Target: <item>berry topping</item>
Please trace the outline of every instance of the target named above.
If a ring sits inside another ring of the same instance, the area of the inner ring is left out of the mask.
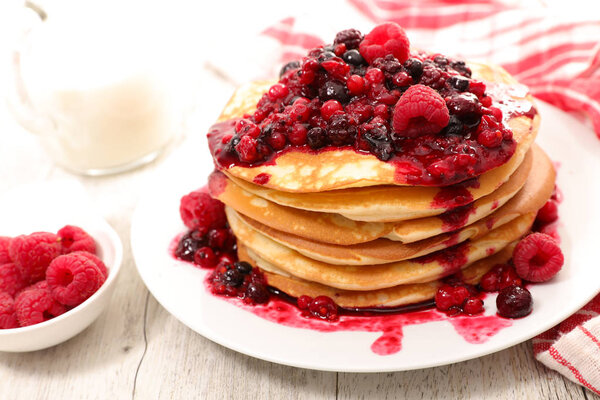
[[[79,252],[60,256],[53,260],[46,272],[46,277],[48,285],[53,297],[60,303],[69,306],[76,306],[80,304],[88,298],[100,288],[106,279],[105,275],[97,265],[96,261],[88,257],[89,253]]]
[[[19,270],[14,263],[7,263],[0,266],[0,293],[4,292],[10,294],[8,295],[14,296],[17,292],[26,287],[29,282],[21,274],[20,268]]]
[[[20,270],[22,277],[32,283],[43,279],[47,268],[53,259],[59,256],[62,251],[60,240],[57,235],[45,232],[39,232],[28,235],[16,236],[11,242],[9,249],[10,256],[17,268]]]
[[[398,182],[412,185],[447,186],[479,175],[508,161],[515,151],[516,144],[499,108],[494,106],[494,99],[486,93],[486,85],[471,78],[471,72],[464,62],[441,55],[409,51],[409,44],[403,29],[392,22],[376,26],[365,38],[354,29],[339,32],[333,44],[313,49],[299,62],[292,62],[284,67],[279,82],[273,85],[259,100],[254,113],[237,120],[224,121],[214,125],[208,134],[209,144],[218,169],[227,169],[235,166],[250,167],[268,162],[290,150],[315,152],[328,151],[341,147],[361,153],[369,153],[384,161],[392,162],[398,171],[396,178]]]
[[[334,45],[344,44],[348,50],[357,49],[363,39],[361,32],[355,29],[347,29],[337,33],[334,40]]]
[[[0,265],[11,262],[11,259],[9,255],[9,247],[12,240],[12,238],[8,237],[0,236]]]
[[[436,306],[439,310],[445,311],[449,310],[452,306],[462,306],[465,301],[469,296],[469,292],[466,287],[460,286],[455,286],[445,285],[439,288],[435,296],[435,300]]]
[[[538,223],[544,224],[548,224],[553,222],[558,219],[558,205],[555,200],[549,199],[544,205],[538,212],[536,219]]]
[[[279,75],[281,77],[286,73],[289,71],[297,69],[300,67],[300,62],[298,61],[291,61],[287,63],[281,68]]]
[[[27,326],[37,324],[43,322],[60,315],[67,311],[64,305],[58,303],[52,296],[49,290],[40,288],[31,288],[22,292],[16,297],[14,305],[18,321],[20,326]]]
[[[7,293],[0,292],[0,329],[10,329],[19,327],[15,311],[13,297]]]
[[[556,241],[549,235],[541,233],[532,233],[520,241],[515,248],[513,255],[513,261],[518,275],[522,278],[532,282],[544,282],[555,276],[560,270],[564,262],[564,257],[562,252]]]
[[[82,229],[78,227],[70,225],[68,225],[58,230],[57,235],[60,240],[61,245],[63,249],[63,253],[67,253],[79,251],[85,251],[96,255],[96,245],[94,239],[86,232]]]
[[[212,198],[209,194],[202,191],[194,191],[182,197],[180,204],[180,214],[183,221],[186,226],[191,229],[196,229],[205,234],[208,230],[221,227],[225,225],[226,220],[223,203]],[[251,136],[243,136],[246,138]]]
[[[531,293],[525,288],[518,286],[510,286],[501,290],[496,299],[497,310],[499,315],[506,318],[518,318],[523,317],[531,313],[532,309],[532,300]]]
[[[203,268],[214,268],[217,262],[217,259],[213,251],[210,247],[200,247],[194,254],[194,263],[198,265]]]
[[[404,93],[394,108],[393,125],[394,130],[398,135],[406,137],[414,137],[437,133],[447,125],[449,121],[449,112],[445,102],[437,92],[426,86],[418,84],[411,87]]]
[[[514,267],[509,264],[499,264],[483,275],[479,284],[482,290],[489,292],[498,291],[506,287],[515,285],[518,286],[522,286],[522,280],[517,274]]]
[[[264,275],[258,269],[254,268],[246,262],[220,262],[213,272],[209,275],[207,279],[213,293],[215,294],[241,298],[247,303],[256,304],[268,303],[270,295]]]
[[[465,313],[469,315],[473,315],[481,313],[484,311],[484,303],[482,299],[470,297],[465,302],[463,306],[463,309]]]
[[[383,57],[388,54],[391,54],[401,62],[405,61],[409,58],[410,45],[409,41],[403,29],[397,23],[388,22],[377,26],[369,33],[366,35],[360,44],[359,49],[361,54],[369,63],[373,62],[376,58]]]
[[[199,248],[204,246],[206,242],[203,236],[200,232],[196,230],[192,230],[183,235],[179,241],[175,250],[175,256],[180,259],[187,261],[193,261],[196,252]]]

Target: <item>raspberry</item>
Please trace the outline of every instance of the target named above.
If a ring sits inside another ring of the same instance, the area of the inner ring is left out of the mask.
[[[12,238],[8,237],[0,236],[0,265],[11,262],[11,259],[9,255],[9,247],[12,240]]]
[[[0,292],[0,329],[7,329],[18,328],[19,326],[16,315],[14,305],[14,301],[11,295],[4,293]]]
[[[66,312],[66,308],[54,300],[49,290],[32,288],[24,291],[19,294],[15,300],[15,309],[17,318],[20,326],[28,326],[43,322]]]
[[[62,248],[58,236],[52,233],[42,232],[37,232],[30,235],[22,235],[14,238],[11,242],[9,249],[10,256],[14,263],[20,271],[23,277],[32,283],[43,279],[47,268],[51,261],[61,254]]]
[[[54,298],[62,304],[70,306],[76,306],[80,304],[88,298],[99,289],[106,279],[103,273],[89,257],[83,253],[74,253],[57,257],[50,265],[46,273],[47,282]]]
[[[64,254],[77,251],[86,251],[93,254],[96,254],[96,245],[94,239],[86,232],[82,229],[76,226],[67,225],[59,230],[57,234],[59,238],[63,249]]]
[[[22,289],[28,284],[27,280],[23,278],[19,269],[15,265],[14,263],[9,263],[0,265],[0,293],[5,292],[14,297],[18,291]]]
[[[543,282],[549,280],[560,271],[564,262],[564,257],[562,252],[556,241],[551,236],[541,233],[532,233],[520,241],[515,248],[513,254],[513,260],[517,273],[522,278],[534,282]]]
[[[501,290],[496,300],[497,310],[499,315],[506,318],[518,318],[523,317],[531,313],[532,307],[532,300],[531,293],[525,288],[518,286],[511,286]]]
[[[355,29],[349,29],[338,32],[334,40],[334,45],[344,44],[348,50],[358,48],[360,44],[363,39],[361,32]]]
[[[106,266],[102,260],[95,255],[88,252],[80,251],[76,252],[70,253],[71,254],[77,255],[88,259],[95,264],[102,273],[105,278],[109,277],[108,276],[108,270]]]
[[[431,88],[419,84],[410,87],[400,98],[395,107],[393,115],[393,128],[400,136],[409,137],[416,137],[429,134],[435,134],[445,127],[449,121],[449,112],[445,102],[441,96]]]
[[[410,47],[409,41],[403,29],[397,23],[388,22],[377,26],[369,33],[365,36],[359,46],[359,50],[364,59],[369,63],[380,57],[383,57],[388,54],[392,54],[402,63],[408,59]]]
[[[226,222],[226,218],[223,203],[214,199],[207,193],[200,191],[194,191],[182,197],[180,204],[180,214],[183,221],[186,226],[191,229],[198,229],[203,236],[208,230],[221,228],[225,226]]]
[[[543,224],[548,224],[553,222],[558,219],[558,206],[556,201],[549,199],[545,204],[538,212],[536,220]]]

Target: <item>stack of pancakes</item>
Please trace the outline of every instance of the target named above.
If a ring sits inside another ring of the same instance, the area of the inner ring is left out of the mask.
[[[209,179],[210,194],[225,203],[229,223],[237,238],[239,257],[264,270],[270,285],[294,297],[327,295],[343,307],[395,307],[432,299],[443,278],[453,274],[460,274],[466,283],[476,284],[493,266],[510,259],[515,243],[529,232],[538,211],[550,197],[554,187],[555,173],[551,162],[543,151],[533,143],[539,124],[538,113],[512,113],[505,108],[505,117],[517,143],[515,154],[503,165],[465,182],[445,187],[433,187],[398,185],[397,166],[351,149],[341,148],[319,152],[287,151],[270,162],[252,167],[233,165],[214,172]],[[474,77],[502,90],[495,90],[502,95],[494,100],[508,107],[534,107],[532,97],[521,90],[509,90],[517,84],[502,68],[470,64]],[[243,116],[252,111],[260,97],[273,82],[247,84],[236,92],[221,116],[220,121]]]

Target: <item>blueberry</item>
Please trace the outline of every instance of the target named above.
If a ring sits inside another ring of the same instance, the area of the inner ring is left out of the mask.
[[[324,101],[332,99],[338,100],[341,103],[346,103],[350,97],[347,91],[346,85],[340,82],[334,80],[330,80],[325,82],[319,89],[319,97]]]
[[[330,59],[336,57],[335,53],[332,51],[325,51],[320,55],[318,56],[317,60],[320,62],[322,62]]]
[[[176,257],[186,261],[193,261],[195,252],[201,247],[203,247],[205,244],[204,238],[200,235],[198,231],[194,230],[188,232],[182,237],[178,243],[175,253]]]
[[[236,287],[240,286],[243,283],[244,279],[244,275],[241,273],[236,269],[230,269],[225,272],[223,276],[224,282],[226,285]]]
[[[392,144],[389,139],[387,127],[381,124],[378,124],[373,127],[369,129],[365,132],[363,137],[369,144],[372,153],[379,159],[383,161],[387,161],[392,157],[394,153],[394,149]]]
[[[469,79],[466,78],[461,76],[452,76],[449,80],[450,85],[457,90],[461,92],[466,92],[469,86]]]
[[[464,126],[463,124],[457,116],[451,114],[450,119],[448,124],[446,127],[444,132],[448,135],[460,135],[464,133]]]
[[[241,261],[239,262],[237,262],[234,264],[237,270],[238,271],[243,274],[247,274],[251,272],[253,267],[247,262]]]
[[[342,56],[343,60],[347,63],[356,66],[366,64],[364,59],[361,55],[358,50],[354,49],[345,52]]]
[[[404,66],[413,79],[417,79],[422,75],[423,71],[423,64],[420,60],[414,59],[409,59],[405,62]]]
[[[279,77],[283,76],[285,73],[291,70],[300,68],[300,62],[298,61],[293,61],[286,63],[281,69],[279,75]]]

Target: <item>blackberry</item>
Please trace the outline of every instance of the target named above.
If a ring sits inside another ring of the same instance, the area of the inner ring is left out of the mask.
[[[253,282],[248,285],[246,292],[246,295],[257,304],[267,303],[269,299],[269,292],[267,288],[263,283]]]
[[[438,90],[444,88],[447,77],[447,74],[439,68],[432,64],[425,64],[423,67],[423,71],[420,82],[422,84]]]
[[[387,76],[393,75],[398,72],[402,70],[402,65],[393,55],[389,54],[384,57],[376,58],[370,66],[381,69]]]
[[[339,146],[353,143],[356,135],[356,128],[349,124],[348,118],[346,114],[334,114],[331,118],[329,123],[328,132],[328,137],[331,143],[336,146]]]
[[[390,159],[394,153],[394,149],[388,135],[388,130],[386,126],[382,124],[377,124],[367,129],[363,136],[369,145],[372,153],[379,159],[383,161],[386,161]]]
[[[323,147],[327,144],[327,140],[325,130],[318,127],[316,127],[309,130],[307,134],[307,142],[309,146],[313,149],[317,149]]]
[[[449,63],[449,61],[446,57],[442,56],[436,56],[435,58],[434,56],[433,62],[439,67],[445,70]]]
[[[355,29],[349,29],[338,32],[334,41],[334,45],[341,44],[345,44],[347,49],[356,49],[359,47],[360,43],[363,39],[361,32]]]

